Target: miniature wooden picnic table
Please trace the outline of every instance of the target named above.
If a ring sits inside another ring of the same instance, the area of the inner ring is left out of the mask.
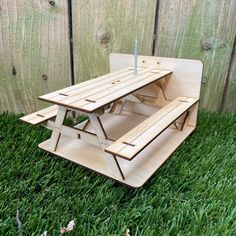
[[[40,148],[56,155],[72,161],[130,186],[135,187],[141,187],[148,179],[195,128],[195,124],[197,111],[198,96],[177,96],[169,101],[166,97],[164,91],[175,77],[172,70],[139,65],[136,75],[133,68],[127,61],[128,66],[110,73],[39,97],[40,100],[55,104],[50,107],[26,116],[20,119],[26,122],[33,124],[42,124],[52,130],[51,138],[38,145]],[[74,111],[88,115],[88,120],[72,127],[66,126],[64,122],[67,115],[68,111]],[[156,98],[149,92],[151,87],[157,95]],[[149,100],[155,100],[158,106],[153,105]],[[120,56],[124,59],[122,54],[115,54],[113,57]],[[160,109],[160,99],[162,104]],[[55,120],[51,119],[55,116]]]

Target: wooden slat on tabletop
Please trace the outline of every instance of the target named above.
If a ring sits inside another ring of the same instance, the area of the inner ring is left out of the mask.
[[[123,73],[117,74],[114,76],[108,75],[110,76],[104,79],[105,80],[100,80],[96,83],[92,83],[86,86],[83,86],[83,83],[81,83],[81,87],[78,88],[73,90],[73,92],[62,93],[58,93],[59,95],[45,100],[56,102],[61,102],[64,104],[71,104],[71,103],[82,99],[97,93],[101,91],[103,91],[115,86],[114,82],[118,80],[121,81],[118,83],[120,83],[131,80],[134,76],[133,72],[129,70],[127,70],[127,71]],[[139,71],[140,75],[143,74],[147,73],[149,71],[146,69],[140,69]],[[44,99],[43,95],[40,99]],[[84,82],[85,83],[88,81]]]
[[[78,90],[79,89],[84,88],[88,86],[96,84],[101,82],[101,80],[104,81],[106,81],[106,79],[110,79],[111,75],[110,74],[106,74],[96,78],[95,78],[91,80],[85,81],[82,83],[81,83],[64,88],[44,95],[42,95],[38,98],[43,99],[51,99],[57,96],[58,96],[59,93],[65,93],[65,94],[69,93],[73,93],[73,92]],[[131,68],[127,67],[129,68],[124,68],[118,71],[112,73],[112,76],[118,76],[128,73]]]
[[[83,106],[83,103],[74,104],[72,104],[78,107],[78,104],[81,108],[81,104],[83,109],[89,111],[87,112],[91,112],[104,105],[108,104],[108,103],[125,96],[145,86],[158,80],[171,73],[169,70],[169,72],[165,71],[165,72],[158,74],[150,73],[150,76],[142,79],[143,80],[138,80],[138,81],[132,84],[128,84],[119,90],[113,91],[113,93],[111,94],[103,94],[101,98],[96,101],[96,103],[84,104]],[[119,86],[118,84],[117,88]]]
[[[62,100],[63,104],[69,104],[71,105],[76,104],[77,107],[77,102],[79,107],[83,105],[80,105],[80,100],[81,102],[84,101],[86,99],[95,100],[93,99],[98,99],[103,96],[110,95],[108,94],[112,93],[118,89],[120,89],[138,81],[138,80],[137,76],[132,73],[131,75],[119,79],[120,82],[114,83],[109,82],[102,86],[101,87],[90,90],[84,91],[84,93],[80,94],[78,94],[78,96]],[[148,77],[152,74],[147,71],[149,70],[144,70],[140,72],[139,77],[141,79]]]

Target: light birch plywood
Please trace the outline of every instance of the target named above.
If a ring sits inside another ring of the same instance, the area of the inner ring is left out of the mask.
[[[198,99],[183,97],[178,97],[163,108],[151,116],[112,144],[109,147],[105,148],[105,151],[114,155],[130,160],[132,159],[149,144],[161,133],[190,108],[198,101]]]
[[[62,127],[60,131],[61,134],[69,137],[77,139],[78,138],[86,142],[94,145],[100,147],[100,144],[96,135],[92,133],[86,132],[82,130],[80,130],[76,128],[69,127],[64,125],[62,125]],[[55,125],[55,122],[50,120],[46,121],[47,122],[42,123],[42,126],[50,130],[54,130],[53,129]]]
[[[146,119],[149,117],[147,116],[128,112],[124,112],[120,114],[106,113],[99,117],[104,129],[108,139],[112,141],[114,141],[118,139],[124,135],[129,131],[138,125]],[[96,135],[95,131],[90,121],[87,126],[84,130],[86,132]]]
[[[79,89],[79,92],[84,92],[87,90],[93,89],[104,85],[105,84],[109,81],[114,81],[122,77],[123,76],[127,76],[132,75],[132,73],[131,68],[124,68],[111,74],[106,74],[92,80],[87,81],[71,86],[52,92],[51,93],[40,96],[41,97],[45,99],[54,99],[55,101],[59,101],[65,99],[65,96],[70,96],[77,95]],[[112,75],[112,79],[111,77]]]
[[[54,105],[49,107],[36,112],[30,114],[20,118],[20,120],[33,125],[41,124],[41,123],[53,118],[54,117],[57,115],[58,107],[57,105]]]
[[[104,151],[105,148],[109,146],[110,142],[107,138],[107,135],[99,118],[97,114],[89,114],[89,119],[92,124],[94,129],[96,133],[102,149]],[[115,156],[111,154],[107,154],[109,155],[104,155],[106,156],[105,159],[107,167],[111,174],[118,179],[122,180],[125,178],[117,160]]]
[[[39,148],[66,159],[99,173],[115,180],[126,185],[136,188],[141,187],[155,172],[169,157],[182,142],[191,134],[195,127],[187,127],[181,132],[177,131],[173,129],[167,129],[165,133],[163,133],[152,143],[145,149],[140,153],[132,161],[128,161],[123,159],[117,159],[125,178],[124,180],[119,179],[113,176],[109,169],[107,167],[106,159],[107,157],[101,148],[87,143],[82,141],[78,139],[73,139],[67,136],[62,135],[60,141],[59,141],[57,150],[53,152],[49,148],[50,139],[48,140],[40,144],[39,143]]]
[[[48,101],[60,104],[66,101],[59,109],[56,120],[52,128],[52,122],[47,120],[47,127],[54,130],[51,139],[39,144],[40,148],[86,167],[132,187],[141,187],[151,176],[170,156],[175,150],[192,132],[196,126],[198,105],[195,103],[199,100],[202,69],[201,61],[143,56],[138,56],[138,76],[130,76],[128,70],[133,67],[133,55],[111,54],[110,59],[111,72],[116,76],[120,73],[128,73],[121,78],[112,80],[112,76],[108,75],[103,76],[101,80],[98,78],[80,85],[76,85],[61,92],[57,91],[45,96],[49,96]],[[71,108],[71,104],[77,104],[73,108],[77,110],[83,110],[85,106],[89,115],[90,121],[72,128],[63,126],[66,108]],[[133,143],[139,147],[134,153],[127,145],[119,151],[126,153],[119,156],[125,157],[130,160],[122,159],[112,153],[103,152],[116,140],[123,137],[127,137],[127,143]],[[147,96],[149,100],[161,100],[161,103],[150,104],[146,106]],[[114,101],[115,101],[111,109],[99,109]],[[173,128],[169,125],[178,119],[178,123]],[[95,91],[93,95],[88,94],[90,89]],[[84,94],[82,99],[79,94],[80,89]],[[98,89],[109,84],[105,90]],[[97,87],[92,87],[94,81]],[[107,81],[99,86],[103,80]],[[150,123],[154,128],[150,129]],[[60,96],[65,96],[62,100]],[[108,82],[111,78],[112,83]],[[58,99],[61,101],[52,101]],[[150,92],[154,92],[154,96]],[[118,105],[118,113],[116,108]]]
[[[129,111],[123,111],[119,114],[109,113],[105,113],[101,116],[100,117],[101,122],[107,135],[107,138],[112,141],[116,141],[117,140],[123,136],[128,132],[137,126],[144,121],[151,115],[161,109],[156,108],[154,109],[153,108],[152,106],[151,109],[147,109],[147,107],[145,107],[146,109],[148,114],[133,113],[133,110]],[[79,131],[83,131],[89,134],[92,134],[96,136],[96,134],[91,122],[87,123],[87,124],[85,129],[83,129],[84,124],[79,124],[75,126]],[[178,119],[178,125],[180,126],[182,125],[182,121]],[[174,125],[169,127],[176,129]],[[144,107],[143,105],[142,108]]]
[[[67,111],[68,110],[64,107],[59,106],[58,109],[56,118],[54,126],[52,132],[50,141],[50,145],[49,146],[50,150],[55,151],[59,140],[61,135],[61,132],[65,118],[66,118]]]
[[[99,92],[107,91],[107,89],[111,89],[119,83],[129,81],[127,80],[132,81],[135,77],[132,68],[125,68],[113,73],[110,73],[89,81],[86,81],[82,83],[72,86],[68,87],[64,89],[47,94],[40,96],[39,99],[40,99],[51,102],[61,102],[61,101],[65,104],[70,104],[79,100],[84,99],[94,94],[101,93]],[[141,69],[139,76],[145,76],[148,71],[148,70]]]
[[[77,110],[85,112],[90,113],[127,95],[158,80],[160,80],[166,76],[171,74],[172,72],[168,70],[154,70],[142,68],[139,70],[137,75],[134,74],[134,69],[127,68],[124,72],[122,68],[119,76],[119,72],[113,72],[105,76],[101,76],[101,78],[97,78],[88,82],[83,83],[79,86],[74,86],[71,88],[67,88],[58,92],[54,92],[51,94],[47,94],[39,97],[39,99],[45,101],[53,103],[67,107]]]
[[[138,66],[143,68],[147,68],[153,71],[155,70],[169,70],[173,72],[171,74],[167,84],[163,88],[167,102],[175,99],[180,96],[193,97],[199,99],[200,95],[201,83],[202,76],[203,66],[202,62],[198,60],[180,59],[163,57],[154,57],[139,55],[138,58]],[[112,72],[128,66],[132,66],[134,61],[134,56],[131,54],[123,54],[111,53],[110,56],[110,69]],[[137,91],[141,94],[146,94],[150,93],[153,97],[153,89],[152,85],[145,88],[145,91]],[[197,116],[197,111],[194,116],[191,117],[193,127],[196,126]],[[143,101],[146,102],[150,102],[150,98],[148,98]],[[156,104],[156,98],[153,99],[153,104]],[[158,102],[156,106],[159,106]]]

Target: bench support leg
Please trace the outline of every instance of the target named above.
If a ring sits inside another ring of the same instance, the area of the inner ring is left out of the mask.
[[[51,151],[55,151],[57,147],[57,146],[61,133],[62,126],[64,122],[67,113],[67,109],[64,107],[59,106],[58,111],[55,122],[51,137],[50,142],[49,148]]]
[[[109,140],[107,140],[106,134],[99,118],[96,114],[88,114],[90,120],[92,124],[101,146],[103,150],[110,145]],[[107,165],[110,170],[110,171],[112,174],[114,176],[119,179],[123,180],[125,179],[118,162],[116,158],[116,157],[111,154],[104,152],[105,153],[107,158],[106,159]]]
[[[180,131],[183,131],[184,128],[188,117],[189,115],[189,111],[187,111],[184,117],[184,119],[182,125],[180,129]]]

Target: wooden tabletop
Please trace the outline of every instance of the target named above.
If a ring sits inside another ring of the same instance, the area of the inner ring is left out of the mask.
[[[75,85],[44,95],[39,97],[39,99],[45,101],[88,113],[90,113],[125,96],[162,78],[173,72],[164,70],[154,70],[146,68],[138,68],[138,72],[135,76],[133,67],[129,67],[124,69],[107,74]]]

